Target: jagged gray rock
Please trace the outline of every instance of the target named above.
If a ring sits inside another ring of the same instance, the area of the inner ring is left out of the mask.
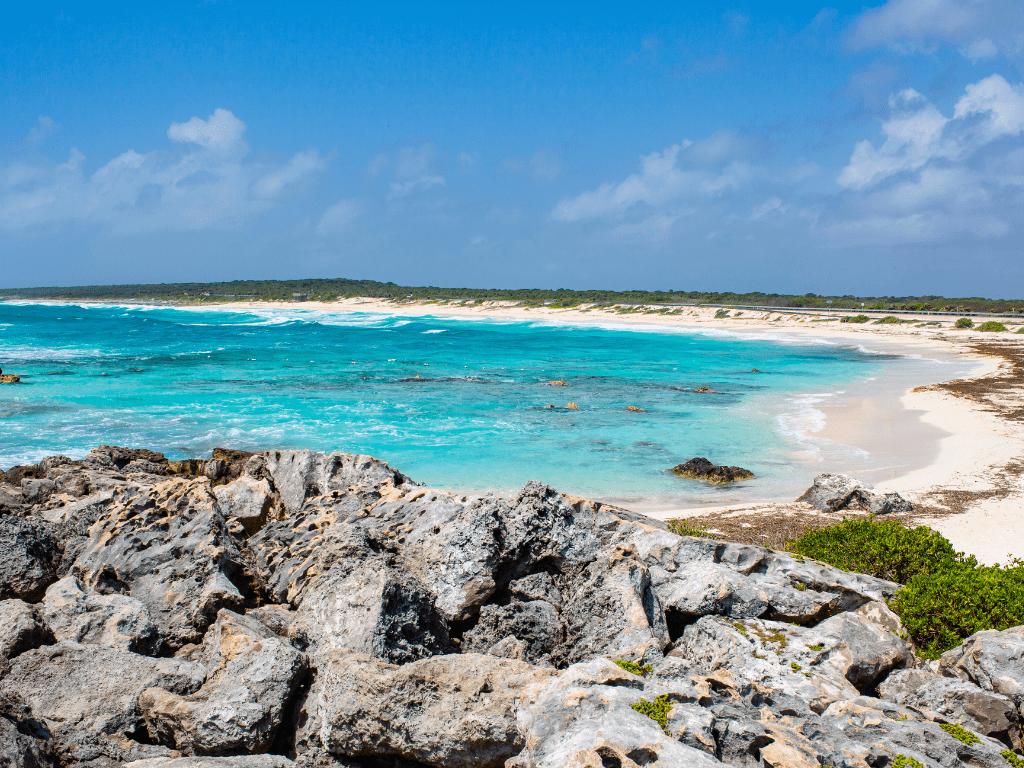
[[[879,698],[918,710],[933,718],[958,724],[970,730],[998,740],[1012,748],[1020,748],[1020,729],[1018,712],[1012,701],[1007,697],[982,690],[974,684],[954,678],[945,677],[924,669],[894,671],[878,688]]]
[[[896,493],[878,493],[874,491],[873,486],[863,483],[847,475],[823,473],[815,477],[813,485],[796,501],[807,502],[821,511],[834,512],[846,509],[862,509],[873,514],[903,514],[913,511],[913,505]]]
[[[26,651],[54,641],[53,636],[38,614],[35,608],[18,599],[0,600],[0,656],[10,659]]]
[[[199,690],[183,695],[159,686],[149,687],[141,693],[139,704],[151,736],[163,743],[188,754],[223,755],[239,750],[258,752],[269,746],[282,720],[285,706],[294,693],[307,667],[306,657],[281,640],[255,619],[221,609],[215,623],[206,634],[200,654],[207,672],[206,681]]]
[[[154,654],[159,649],[160,635],[145,605],[134,597],[118,594],[102,595],[86,591],[75,576],[67,576],[47,588],[40,611],[46,623],[57,640],[69,640],[85,644],[98,644],[122,649],[146,655]]]
[[[255,534],[265,523],[268,518],[275,510],[278,503],[278,499],[267,478],[255,478],[244,474],[229,483],[215,487],[212,491],[217,500],[221,512],[225,517],[237,519],[249,534]]]
[[[556,675],[555,671],[535,668],[522,662],[476,654],[443,655],[397,667],[361,654],[335,654],[322,671],[320,740],[327,751],[347,758],[368,755],[396,755],[440,768],[495,768],[522,750],[526,742],[515,715],[524,702],[536,696],[543,684]]]
[[[207,481],[174,479],[162,482],[113,506],[92,528],[89,543],[76,560],[72,571],[91,590],[101,593],[126,593],[144,603],[167,645],[173,648],[198,641],[221,608],[240,608],[245,600],[232,579],[242,571],[241,554],[227,528]]]
[[[11,661],[11,670],[0,679],[0,695],[18,694],[24,701],[33,715],[52,735],[56,751],[63,763],[86,762],[103,756],[116,760],[133,759],[132,754],[143,757],[147,746],[132,738],[144,733],[144,723],[138,704],[139,693],[146,688],[156,686],[186,694],[198,689],[205,678],[205,669],[196,664],[176,659],[151,658],[112,648],[65,641],[23,653]],[[167,750],[157,747],[157,754],[166,754]]]
[[[944,675],[951,676],[973,683],[983,690],[1000,694],[1011,699],[1019,711],[1024,705],[1024,625],[1002,631],[992,630],[981,631],[969,637],[960,645],[944,653],[940,659],[940,670]]]
[[[283,756],[268,754],[243,755],[224,757],[196,756],[178,757],[162,757],[138,760],[124,764],[123,768],[292,768],[295,764]]]
[[[44,727],[33,719],[31,711],[16,693],[0,692],[0,765],[4,768],[51,768],[54,763],[53,749],[49,734]]]
[[[43,520],[2,515],[0,519],[0,599],[16,598],[35,603],[41,598],[47,587],[56,580],[61,557],[58,543],[51,525]]]
[[[540,599],[527,602],[514,602],[507,605],[486,605],[481,611],[478,623],[464,635],[462,648],[465,652],[484,653],[501,642],[506,642],[493,654],[511,658],[519,657],[520,649],[511,650],[509,646],[514,645],[509,636],[525,645],[521,650],[523,659],[538,665],[549,665],[551,661],[551,652],[563,642],[561,625],[558,612],[552,604]]]

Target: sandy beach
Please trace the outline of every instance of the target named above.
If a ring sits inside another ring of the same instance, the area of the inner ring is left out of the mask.
[[[355,298],[326,302],[263,302],[202,305],[202,310],[280,309],[526,321],[735,334],[790,342],[811,341],[857,346],[872,352],[916,356],[948,362],[957,373],[952,381],[873,381],[861,391],[847,393],[818,408],[825,418],[813,437],[861,449],[868,454],[897,454],[902,460],[896,465],[859,473],[859,478],[885,491],[896,491],[915,504],[915,515],[905,522],[920,522],[941,531],[954,545],[988,563],[1005,563],[1013,556],[1024,556],[1024,518],[1019,514],[1024,496],[1019,460],[1024,453],[1024,430],[1017,407],[1024,384],[1015,357],[1024,356],[1024,335],[1013,334],[1022,324],[1009,323],[1009,333],[990,333],[952,328],[956,318],[900,313],[901,324],[875,324],[876,313],[867,324],[840,323],[843,312],[723,310],[707,307],[528,307],[509,302],[416,302]],[[714,532],[733,533],[744,530],[753,541],[762,527],[766,542],[788,529],[785,521],[823,517],[804,504],[778,498],[732,506],[639,510],[661,519],[688,518]],[[844,465],[822,466],[821,471],[844,472]]]

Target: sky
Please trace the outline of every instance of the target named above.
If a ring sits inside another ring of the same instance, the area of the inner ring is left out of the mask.
[[[752,3],[266,3],[221,1],[164,4],[60,3],[9,4],[0,13],[0,287],[318,277],[345,277],[437,286],[702,290],[873,295],[1024,297],[1024,5],[1018,0],[890,0],[884,4],[792,2]]]

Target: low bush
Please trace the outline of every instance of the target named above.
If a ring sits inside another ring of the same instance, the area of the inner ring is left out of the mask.
[[[719,309],[715,315],[715,319],[723,319],[729,317],[729,311],[724,309]]]
[[[974,325],[973,321],[966,317],[958,319],[954,325],[954,328],[972,328]]]
[[[706,526],[702,524],[696,527],[688,525],[684,519],[673,519],[666,521],[668,529],[673,533],[680,536],[688,536],[700,538],[708,538],[709,536]]]
[[[1008,566],[976,566],[968,561],[915,576],[891,601],[890,606],[900,617],[918,649],[918,655],[933,660],[976,632],[989,629],[1002,630],[1024,624],[1024,562],[1016,560]]]
[[[840,323],[867,323],[870,318],[865,315],[862,314],[854,316],[845,316],[841,318]]]
[[[877,522],[873,518],[866,520],[845,520],[839,524],[807,532],[798,539],[787,543],[787,548],[790,552],[821,561],[845,570],[863,573],[904,584],[916,575],[934,570],[947,568],[960,561],[961,557],[946,538],[926,527],[908,528],[895,521]]]
[[[955,551],[950,542],[938,533],[923,526],[911,529],[894,521],[880,522],[870,520],[845,520],[839,524],[811,531],[786,545],[789,551],[847,570],[869,574],[905,585],[890,601],[890,608],[899,615],[921,657],[934,659],[976,632],[988,629],[1001,630],[1024,624],[1024,560],[1015,560],[1007,566],[979,566],[975,558]]]
[[[668,715],[672,708],[672,704],[669,700],[667,695],[660,695],[654,701],[642,700],[636,703],[630,705],[632,709],[648,717],[658,723],[667,734],[668,720]]]
[[[886,316],[874,322],[877,324],[897,324],[901,322],[899,318],[895,316]]]
[[[1008,329],[1004,324],[996,321],[988,321],[976,327],[978,331],[987,332],[1006,332]]]

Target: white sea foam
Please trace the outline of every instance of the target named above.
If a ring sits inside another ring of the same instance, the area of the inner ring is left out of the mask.
[[[447,329],[432,329],[430,330],[424,331],[421,333],[426,334],[438,334],[446,332]]]

